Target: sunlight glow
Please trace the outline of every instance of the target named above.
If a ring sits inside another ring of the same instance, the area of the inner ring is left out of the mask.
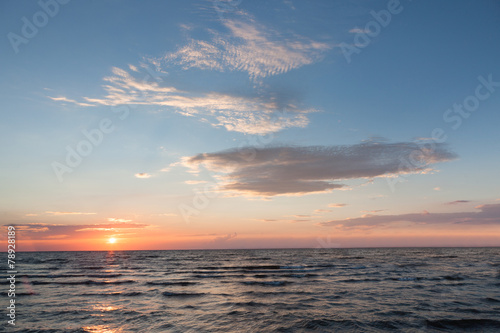
[[[108,243],[111,244],[112,244],[116,243],[117,239],[113,237],[112,237],[108,239]]]

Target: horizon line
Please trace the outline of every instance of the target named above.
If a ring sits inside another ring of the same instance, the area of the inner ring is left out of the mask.
[[[496,246],[407,246],[409,247],[403,246],[369,247],[335,247],[327,248],[317,247],[313,248],[309,247],[297,248],[239,248],[231,249],[227,248],[213,249],[163,249],[131,250],[51,250],[29,251],[17,251],[16,254],[23,253],[52,252],[127,252],[150,251],[224,251],[257,250],[331,250],[336,249],[340,250],[347,249],[430,249],[434,248],[439,249],[451,249],[480,248],[500,248],[497,244]],[[8,253],[5,251],[0,251],[0,253]]]

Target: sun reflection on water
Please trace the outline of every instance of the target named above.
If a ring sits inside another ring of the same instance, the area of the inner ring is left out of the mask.
[[[93,308],[93,310],[104,312],[111,311],[115,311],[120,309],[120,307],[111,306],[99,305],[95,305],[91,308]]]
[[[109,326],[103,325],[93,325],[95,326],[90,326],[82,327],[83,330],[90,333],[117,333],[120,331],[110,328]]]

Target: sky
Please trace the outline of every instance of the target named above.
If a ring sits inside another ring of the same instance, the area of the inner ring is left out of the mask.
[[[500,246],[500,130],[500,2],[492,0],[470,1],[391,0],[387,1],[312,1],[298,0],[98,1],[39,0],[0,2],[0,101],[0,195],[1,241],[6,244],[7,226],[15,226],[19,251],[256,248],[323,248],[426,246]]]

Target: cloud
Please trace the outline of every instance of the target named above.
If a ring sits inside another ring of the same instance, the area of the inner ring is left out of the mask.
[[[232,234],[228,234],[224,236],[215,237],[212,241],[212,242],[216,243],[220,243],[225,242],[229,240],[233,239],[237,237],[237,233],[236,232]]]
[[[88,107],[90,106],[94,106],[94,104],[82,102],[79,102],[75,100],[67,98],[63,96],[59,97],[50,97],[49,95],[49,98],[55,101],[63,102],[67,102],[80,106]]]
[[[343,203],[331,203],[333,204],[329,204],[328,207],[337,208],[339,208],[347,206],[347,204]]]
[[[287,101],[280,101],[274,96],[264,96],[261,90],[256,92],[257,96],[247,96],[211,91],[195,92],[178,89],[157,76],[178,68],[224,71],[235,71],[248,73],[250,79],[256,82],[266,77],[285,73],[320,60],[324,53],[332,46],[308,38],[291,34],[284,35],[258,23],[247,14],[237,13],[238,18],[223,20],[224,33],[210,30],[212,37],[205,41],[192,39],[184,46],[159,58],[144,58],[144,62],[139,66],[128,64],[128,71],[117,67],[112,67],[112,75],[103,78],[105,94],[100,97],[84,97],[79,101],[63,96],[50,98],[55,101],[70,103],[81,106],[98,106],[137,105],[160,106],[183,115],[195,117],[216,127],[221,127],[227,130],[248,134],[265,134],[296,127],[303,128],[309,124],[308,114],[318,110],[301,106],[292,97]],[[156,68],[156,73],[151,70],[150,65]]]
[[[380,209],[378,210],[364,210],[360,211],[363,213],[367,213],[372,214],[384,211],[387,211],[384,209]]]
[[[184,182],[189,185],[194,185],[207,183],[207,181],[199,180],[188,180]]]
[[[146,179],[151,177],[153,175],[146,173],[136,173],[135,176],[137,178]]]
[[[361,34],[365,33],[369,33],[371,31],[368,29],[354,28],[350,30],[349,29],[349,33],[361,33]]]
[[[333,211],[329,209],[328,209],[317,209],[313,212],[316,213],[328,213]]]
[[[162,106],[186,116],[198,117],[201,121],[208,121],[213,127],[222,127],[229,131],[233,131],[248,134],[265,134],[279,131],[288,128],[297,127],[304,128],[310,123],[307,114],[318,111],[312,108],[301,108],[290,96],[288,102],[272,94],[264,96],[240,96],[223,93],[211,92],[206,93],[181,91],[171,86],[160,86],[159,83],[137,78],[137,74],[132,74],[122,69],[114,67],[112,76],[104,78],[107,83],[103,87],[108,94],[101,98],[94,98],[84,97],[85,102],[92,106],[103,105],[111,106],[124,105],[139,105]],[[82,103],[73,100],[65,99],[78,105]]]
[[[500,204],[491,204],[487,205],[482,205],[474,207],[480,211],[471,212],[437,213],[430,213],[426,210],[421,213],[416,213],[393,215],[375,215],[369,214],[356,218],[351,218],[340,220],[334,220],[326,222],[320,222],[319,225],[324,226],[334,226],[346,228],[357,227],[372,227],[383,226],[397,222],[408,222],[422,224],[468,224],[473,225],[496,224],[500,224]]]
[[[219,180],[219,190],[237,195],[254,196],[301,195],[313,193],[322,193],[344,188],[346,185],[338,182],[359,178],[391,177],[411,173],[418,174],[431,172],[431,164],[452,160],[457,156],[448,150],[444,144],[437,144],[434,150],[426,150],[414,143],[390,143],[369,142],[348,146],[312,146],[306,147],[284,146],[265,148],[244,148],[212,153],[205,153],[183,158],[182,163],[192,171],[196,171],[202,166],[210,171],[220,173]],[[410,157],[414,164],[405,163]]]
[[[77,212],[62,212],[46,211],[45,214],[57,216],[68,215],[94,215],[97,213],[93,213]]]
[[[472,201],[468,200],[455,200],[457,201],[447,202],[446,205],[455,205],[460,204],[469,203]]]
[[[435,187],[434,189],[435,191],[439,191],[442,189],[439,187]]]
[[[189,43],[176,51],[158,59],[154,59],[154,63],[164,62],[180,64],[184,69],[196,68],[204,70],[231,71],[240,71],[247,72],[251,80],[256,81],[266,77],[281,74],[313,63],[321,58],[324,52],[330,49],[330,45],[304,37],[295,35],[287,37],[276,31],[258,23],[248,16],[235,19],[226,19],[222,23],[229,33],[217,33],[212,31],[213,37],[208,41],[192,39]]]
[[[22,234],[22,237],[28,239],[52,239],[74,237],[81,237],[86,235],[91,236],[102,235],[106,235],[112,232],[128,233],[134,230],[147,228],[149,225],[140,223],[122,222],[112,222],[114,223],[91,224],[70,225],[37,223],[17,224],[13,224],[18,232]]]
[[[83,216],[90,215],[95,215],[98,213],[84,212],[78,212],[52,211],[47,211],[43,213],[30,213],[23,215],[26,217],[35,217],[52,216],[66,216],[85,215]]]
[[[108,218],[107,220],[110,222],[121,222],[119,223],[131,222],[132,220],[123,219],[119,218]]]

